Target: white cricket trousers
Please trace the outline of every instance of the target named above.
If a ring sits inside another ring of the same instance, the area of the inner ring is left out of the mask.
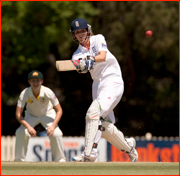
[[[115,121],[115,118],[113,110],[119,102],[122,97],[124,90],[124,84],[122,80],[118,77],[111,77],[113,78],[106,79],[100,82],[98,81],[94,81],[93,84],[92,88],[93,100],[97,99],[101,107],[100,117],[102,117],[106,119],[106,120],[110,120],[114,125]]]
[[[29,139],[31,136],[28,132],[28,131],[22,124],[16,131],[16,135],[15,154],[15,161],[25,161]],[[56,126],[53,136],[49,136],[51,148],[54,161],[59,161],[62,159],[66,160],[64,153],[64,150],[62,140],[62,132],[58,126]],[[55,118],[55,112],[44,116],[38,117],[31,116],[26,110],[25,119],[30,125],[30,126],[34,127],[38,124],[41,123],[44,128],[47,129],[47,127],[51,126]]]

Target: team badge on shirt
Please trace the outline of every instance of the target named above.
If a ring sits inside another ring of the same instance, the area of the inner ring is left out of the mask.
[[[33,103],[33,100],[31,99],[28,100],[29,103]]]
[[[96,57],[98,55],[98,51],[97,53],[95,46],[92,46],[93,54],[94,52]]]
[[[103,48],[107,48],[107,45],[105,43],[101,43],[101,47]]]
[[[57,98],[55,94],[54,95],[54,99],[56,99]]]
[[[43,96],[40,100],[43,104],[46,100]]]

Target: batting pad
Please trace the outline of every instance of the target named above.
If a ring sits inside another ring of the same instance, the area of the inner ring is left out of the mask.
[[[100,112],[100,106],[97,100],[94,100],[88,110],[86,116],[86,121],[85,138],[85,148],[84,150],[85,156],[90,156],[90,155],[92,148],[94,140],[95,137],[98,129],[98,127],[100,116],[99,118]]]
[[[131,150],[131,146],[129,146],[129,145],[126,141],[122,132],[117,129],[118,128],[113,125],[113,124],[106,121],[104,121],[103,120],[102,125],[105,129],[106,130],[102,132],[102,137],[112,144],[115,147],[119,150],[122,151],[130,152]]]

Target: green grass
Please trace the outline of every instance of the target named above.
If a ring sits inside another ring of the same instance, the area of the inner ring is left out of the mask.
[[[148,175],[179,175],[179,163],[154,162],[139,162],[135,163],[125,162],[112,162],[84,163],[78,163],[68,162],[64,163],[50,162],[1,162],[1,175],[143,175],[141,174]]]

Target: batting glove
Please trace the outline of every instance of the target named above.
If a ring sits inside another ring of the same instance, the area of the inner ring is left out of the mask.
[[[85,70],[85,65],[86,67],[85,61],[82,60],[82,58],[77,59],[79,60],[72,60],[73,63],[77,70],[78,69],[81,73],[81,71]]]
[[[91,56],[87,56],[85,59],[85,65],[86,63],[85,69],[89,71],[92,69],[93,69],[93,68],[95,64],[95,57]]]
[[[81,70],[78,71],[82,73],[87,73],[89,71],[94,67],[95,61],[95,57],[90,56],[86,56],[86,57],[82,59],[82,58],[77,59],[79,60],[74,60],[73,62],[76,68]]]

